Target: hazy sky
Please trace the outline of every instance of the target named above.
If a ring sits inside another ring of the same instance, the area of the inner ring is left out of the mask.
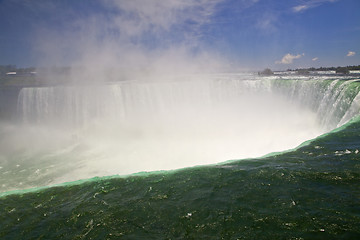
[[[174,61],[180,62],[179,55],[201,59],[205,66],[207,61],[211,62],[216,58],[228,60],[227,64],[238,69],[260,69],[267,67],[274,69],[283,69],[300,67],[323,66],[360,65],[360,0],[173,0],[42,0],[0,0],[0,64],[14,64],[21,67],[45,65],[64,66],[80,64],[90,59],[94,62],[100,62],[105,65],[116,62],[125,65],[140,62],[147,63],[154,59],[162,59],[158,64]]]

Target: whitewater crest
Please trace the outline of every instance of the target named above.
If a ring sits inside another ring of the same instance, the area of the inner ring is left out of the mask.
[[[250,74],[216,74],[208,75],[185,76],[173,81],[129,81],[87,86],[61,86],[30,88],[24,88],[19,92],[17,108],[21,124],[15,127],[8,125],[3,130],[7,137],[2,140],[1,170],[6,180],[2,187],[3,190],[26,188],[32,186],[40,186],[99,176],[118,174],[124,175],[142,171],[167,170],[204,164],[214,164],[228,160],[262,156],[268,153],[293,148],[306,141],[337,127],[359,114],[359,84],[355,79],[324,77],[261,77]]]

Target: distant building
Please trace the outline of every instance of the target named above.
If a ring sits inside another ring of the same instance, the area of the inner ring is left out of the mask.
[[[336,73],[339,74],[348,74],[351,72],[345,67],[339,67],[336,69]]]
[[[269,75],[273,75],[274,73],[271,69],[267,68],[261,72],[258,72],[258,75],[263,75],[268,76]]]
[[[310,73],[311,72],[307,69],[298,69],[297,72],[297,74],[302,75],[309,75]]]

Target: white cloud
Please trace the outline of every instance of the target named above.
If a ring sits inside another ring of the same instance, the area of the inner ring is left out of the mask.
[[[293,7],[293,11],[296,12],[300,12],[305,10],[309,8],[309,5],[300,5]]]
[[[144,75],[181,74],[185,72],[192,72],[215,71],[229,65],[226,61],[211,49],[200,48],[199,40],[204,32],[203,27],[212,21],[218,5],[224,0],[173,0],[169,1],[161,0],[131,0],[127,1],[107,0],[101,0],[103,11],[97,11],[77,17],[61,29],[47,27],[39,28],[34,37],[33,51],[38,59],[37,65],[44,66],[82,66],[82,72],[74,71],[73,77],[74,81],[101,81],[106,78],[129,79]]]
[[[292,8],[292,11],[296,13],[303,12],[308,9],[318,7],[325,3],[331,2],[335,2],[339,0],[309,0],[307,1],[306,1],[300,5],[298,5]]]
[[[224,0],[200,0],[196,1],[194,0],[188,1],[174,0],[170,1],[158,0],[149,0],[145,1],[141,0],[121,1],[113,0],[105,0],[109,8],[118,10],[121,14],[117,15],[114,19],[114,25],[118,28],[125,34],[129,36],[138,36],[138,35],[150,32],[157,32],[170,31],[173,26],[182,24],[186,22],[191,22],[193,31],[197,31],[197,28],[209,22],[216,9],[215,8],[217,4]]]
[[[346,56],[350,57],[355,55],[357,53],[353,51],[349,51],[347,55]]]
[[[277,16],[273,14],[267,13],[268,14],[264,14],[261,18],[259,18],[257,22],[256,27],[264,31],[270,32],[274,32],[277,29],[275,24],[277,21]]]
[[[317,61],[318,59],[318,57],[314,57],[316,58],[312,58],[312,61]]]
[[[279,61],[274,62],[277,64],[290,64],[292,63],[294,59],[298,59],[305,55],[303,52],[303,54],[293,55],[289,53],[285,55],[284,55],[282,59]]]

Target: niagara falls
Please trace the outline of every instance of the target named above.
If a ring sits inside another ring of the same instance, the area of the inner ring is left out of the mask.
[[[355,0],[306,0],[302,1],[226,0],[146,0],[34,1],[4,0],[0,7],[0,239],[357,239],[360,235],[360,112],[359,3]]]

